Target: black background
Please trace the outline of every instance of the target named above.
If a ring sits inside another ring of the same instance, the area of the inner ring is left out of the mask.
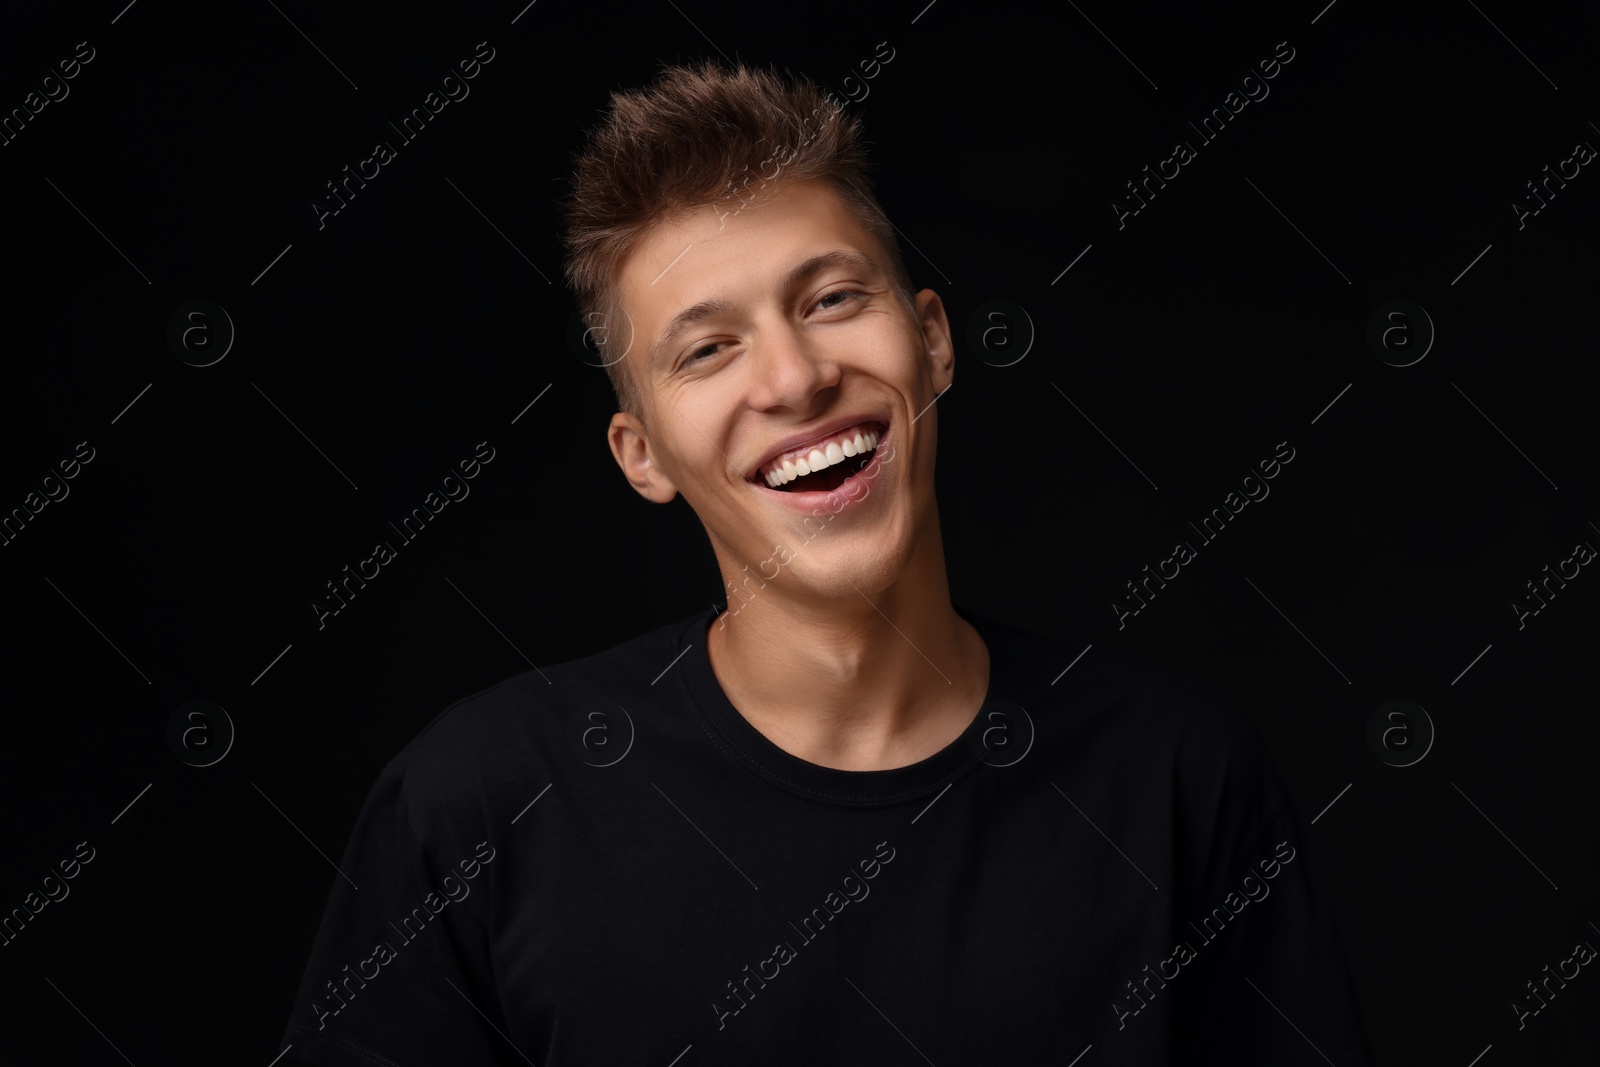
[[[1600,179],[1588,165],[1520,229],[1511,201],[1582,141],[1600,147],[1595,11],[1467,2],[1405,10],[1375,3],[1035,6],[950,0],[874,5],[464,3],[430,6],[112,2],[9,15],[0,47],[0,108],[10,111],[85,39],[96,56],[0,153],[6,209],[1,507],[7,515],[83,440],[96,456],[0,553],[7,633],[1,909],[9,913],[82,840],[97,856],[0,954],[7,1007],[0,1062],[271,1063],[353,817],[379,768],[446,704],[519,671],[588,654],[722,600],[709,545],[687,505],[650,506],[627,488],[603,443],[610,388],[571,348],[556,212],[571,154],[613,90],[646,84],[661,62],[717,56],[790,68],[857,100],[913,281],[942,295],[960,344],[955,387],[940,399],[939,495],[956,602],[1061,639],[1064,657],[1124,646],[1218,681],[1243,699],[1278,760],[1337,912],[1373,1038],[1385,1063],[1592,1064],[1600,981],[1588,967],[1519,1032],[1510,1000],[1583,938],[1600,946],[1593,789],[1595,595],[1589,566],[1520,629],[1510,599],[1582,541],[1600,545],[1593,462],[1594,250]],[[470,489],[320,630],[309,603],[486,439],[496,452]],[[1281,440],[1296,457],[1215,541],[1120,629],[1110,600],[1176,542]],[[165,339],[173,310],[197,298],[225,307],[238,334],[225,359],[203,369],[180,361]],[[222,762],[186,767],[167,746],[168,717],[193,698],[225,707],[238,735]],[[1425,707],[1437,735],[1420,763],[1386,766],[1365,739],[1373,709],[1396,698]],[[1395,298],[1424,307],[1438,336],[1420,363],[1390,366],[1366,342],[1372,311]],[[995,367],[965,341],[975,311],[996,298],[1025,309],[1034,335],[1022,361]],[[412,144],[387,130],[485,39],[496,57]],[[1295,56],[1212,144],[1187,130],[1285,40]],[[1110,201],[1182,137],[1199,155],[1120,229]],[[319,231],[312,201],[384,139],[399,155]],[[882,41],[895,53],[870,82],[844,82]]]

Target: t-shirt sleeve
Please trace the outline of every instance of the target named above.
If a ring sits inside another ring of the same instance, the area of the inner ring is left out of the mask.
[[[1190,780],[1206,782],[1191,794],[1191,877],[1181,888],[1177,917],[1178,934],[1193,950],[1179,972],[1172,1044],[1175,1064],[1271,1065],[1330,1062],[1341,1067],[1366,1067],[1377,1064],[1328,900],[1319,890],[1313,849],[1305,839],[1267,748],[1248,718],[1231,706],[1214,719],[1215,736],[1190,747]]]
[[[522,1063],[501,1034],[507,1029],[494,983],[489,948],[493,848],[465,811],[456,819],[438,818],[439,798],[423,797],[402,756],[385,768],[366,799],[342,859],[284,1036],[290,1060],[331,1067],[429,1067],[446,1063],[468,1067]]]

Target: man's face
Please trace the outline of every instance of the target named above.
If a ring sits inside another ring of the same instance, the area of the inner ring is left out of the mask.
[[[633,486],[651,501],[666,502],[680,491],[704,525],[724,572],[799,583],[826,597],[851,597],[885,589],[900,577],[934,514],[933,477],[937,420],[932,402],[952,381],[952,344],[942,304],[930,289],[917,294],[913,317],[892,288],[885,252],[825,182],[784,182],[742,208],[708,207],[650,230],[621,264],[618,276],[622,306],[632,320],[634,342],[624,361],[643,399],[645,424],[622,412],[614,416],[609,434],[613,452]],[[774,489],[763,474],[786,461],[798,477]],[[852,456],[858,430],[864,445],[878,435],[876,451]],[[805,476],[819,454],[833,463]]]

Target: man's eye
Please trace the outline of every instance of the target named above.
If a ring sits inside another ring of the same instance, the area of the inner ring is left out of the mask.
[[[716,352],[721,342],[712,342],[692,350],[687,355],[685,362],[690,363],[695,362],[702,358],[708,358]]]
[[[865,295],[858,290],[836,290],[826,294],[818,300],[817,306],[824,310],[830,310],[844,305],[837,303],[829,305],[824,303],[835,296],[844,296],[859,299]]]

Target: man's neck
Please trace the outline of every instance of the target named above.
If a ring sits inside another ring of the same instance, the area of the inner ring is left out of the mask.
[[[989,686],[989,654],[979,634],[951,606],[941,552],[936,547],[928,560],[913,560],[899,583],[869,599],[865,593],[856,601],[798,601],[774,581],[732,616],[713,621],[708,632],[708,653],[715,676],[733,706],[760,732],[784,751],[818,765],[850,770],[875,770],[904,766],[929,757],[957,738],[977,714]]]

